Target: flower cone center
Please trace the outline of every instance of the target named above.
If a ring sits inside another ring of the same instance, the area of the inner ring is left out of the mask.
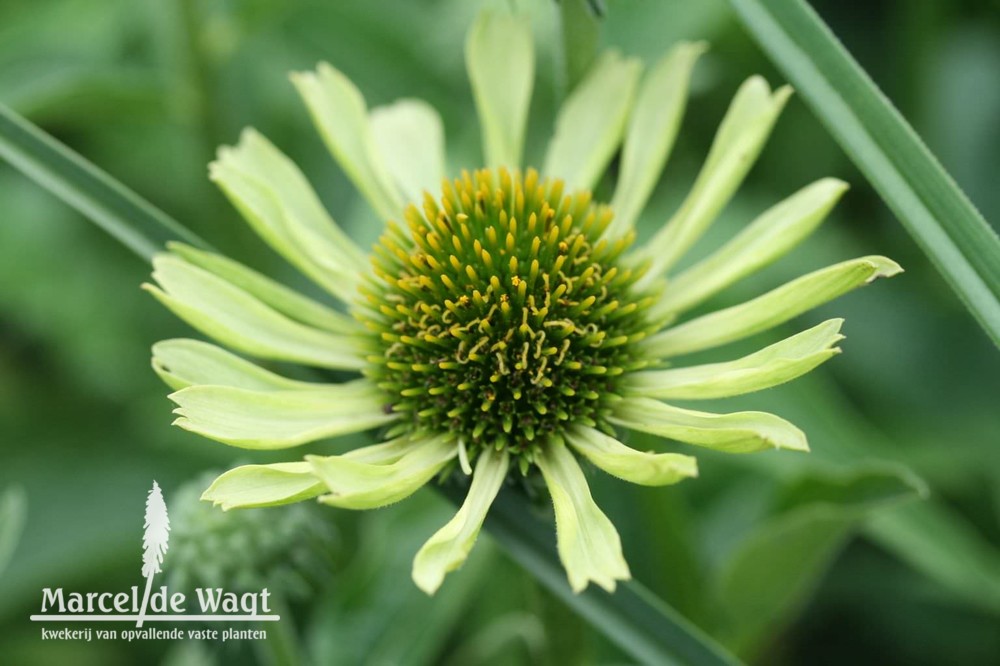
[[[372,360],[371,375],[389,395],[392,409],[403,415],[403,428],[411,432],[454,433],[474,455],[485,446],[504,448],[529,463],[538,447],[572,423],[608,428],[605,418],[621,375],[644,364],[634,344],[652,329],[643,312],[650,299],[633,288],[640,273],[619,261],[633,239],[604,237],[613,214],[608,207],[593,203],[589,192],[565,193],[562,181],[542,179],[533,169],[523,175],[502,170],[481,170],[444,183],[440,201],[426,195],[422,208],[411,205],[405,212],[405,227],[390,223],[373,256],[376,280],[365,288],[362,316],[384,352]]]

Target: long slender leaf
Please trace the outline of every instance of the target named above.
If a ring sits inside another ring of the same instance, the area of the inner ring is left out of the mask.
[[[177,222],[85,159],[0,103],[0,156],[37,183],[77,210],[147,261],[169,240],[181,240],[206,248],[206,243]]]
[[[791,81],[807,103],[864,174],[996,344],[1000,347],[1000,240],[995,233],[898,112],[820,18],[804,0],[728,0],[752,36]]]
[[[924,503],[920,505],[902,506],[890,512],[873,515],[865,529],[870,538],[894,554],[917,571],[939,583],[957,597],[1000,618],[1000,556],[966,519],[944,504]]]
[[[659,664],[730,664],[737,663],[675,611],[637,584],[624,585],[613,597],[595,588],[577,596],[571,592],[556,553],[550,525],[524,518],[531,511],[525,498],[506,492],[494,506],[486,526],[529,573],[562,598],[567,605],[628,652],[644,662]],[[149,260],[166,240],[181,239],[196,245],[205,246],[197,236],[75,153],[12,111],[0,106],[0,157],[6,158],[33,180],[51,190],[141,257]]]
[[[726,644],[738,646],[742,656],[752,655],[790,619],[807,598],[857,525],[870,515],[879,515],[879,510],[926,497],[927,489],[923,481],[906,469],[877,464],[862,464],[847,471],[818,471],[805,474],[780,488],[771,516],[761,522],[728,558],[718,575],[717,584],[721,607],[726,609],[730,638]]]

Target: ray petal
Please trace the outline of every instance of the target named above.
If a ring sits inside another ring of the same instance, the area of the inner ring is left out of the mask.
[[[622,552],[620,537],[614,526],[593,500],[587,482],[579,465],[564,443],[558,439],[550,441],[536,461],[552,497],[556,521],[558,554],[569,578],[571,589],[578,594],[592,581],[609,592],[615,591],[617,580],[628,580],[631,576]]]
[[[808,451],[808,444],[804,433],[792,424],[772,414],[761,412],[738,412],[726,414],[715,414],[680,408],[647,398],[626,398],[616,403],[610,421],[618,425],[688,443],[731,453],[747,453],[777,448],[804,451]]]

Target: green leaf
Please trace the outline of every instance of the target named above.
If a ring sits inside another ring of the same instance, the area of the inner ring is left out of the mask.
[[[19,487],[10,487],[0,497],[0,573],[2,573],[10,559],[20,539],[24,526],[26,514],[26,499],[23,490]]]
[[[5,106],[0,105],[0,156],[35,182],[48,190],[99,226],[141,257],[149,261],[168,240],[182,240],[195,246],[208,247],[204,241],[88,161]]]
[[[785,484],[775,500],[773,509],[777,513],[803,505],[820,503],[837,506],[844,511],[862,512],[904,499],[925,498],[930,494],[926,483],[906,467],[883,464],[869,464],[844,471],[829,472],[817,471]]]
[[[791,81],[806,102],[864,174],[997,345],[1000,340],[1000,240],[908,124],[807,3],[802,0],[728,0],[747,29]]]
[[[958,597],[994,614],[1000,614],[1000,557],[995,549],[966,518],[943,503],[926,502],[898,507],[890,512],[884,512],[872,517],[865,528],[868,536],[924,575],[940,583]]]
[[[763,524],[740,546],[721,574],[719,581],[720,604],[728,615],[729,632],[727,644],[737,646],[737,652],[745,657],[761,637],[777,630],[803,601],[845,541],[854,519],[829,505],[808,506]]]
[[[1000,614],[1000,553],[980,529],[938,496],[925,501],[912,503],[882,511],[866,519],[865,534],[892,555],[931,581],[957,602]],[[872,457],[899,459],[909,447],[889,439],[824,373],[812,373],[797,382],[795,389],[781,392],[785,408],[800,418],[810,417],[811,429],[821,429],[827,432],[821,456],[842,465],[853,465]],[[963,458],[953,447],[943,447],[949,457]]]
[[[757,529],[741,544],[723,567],[718,579],[718,594],[728,620],[733,642],[743,650],[752,650],[764,637],[773,635],[803,602],[847,538],[852,529],[869,511],[926,495],[926,487],[910,473],[886,468],[853,469],[845,474],[814,473],[794,481],[780,494],[775,507],[777,514]]]

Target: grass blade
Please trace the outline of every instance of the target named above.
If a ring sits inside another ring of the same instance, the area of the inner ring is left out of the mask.
[[[871,183],[995,343],[1000,347],[1000,240],[995,233],[890,102],[804,0],[728,0],[745,27],[784,74]]]
[[[190,231],[88,161],[5,106],[0,105],[0,156],[37,183],[81,213],[147,261],[169,240],[181,240],[202,247],[207,245]]]

